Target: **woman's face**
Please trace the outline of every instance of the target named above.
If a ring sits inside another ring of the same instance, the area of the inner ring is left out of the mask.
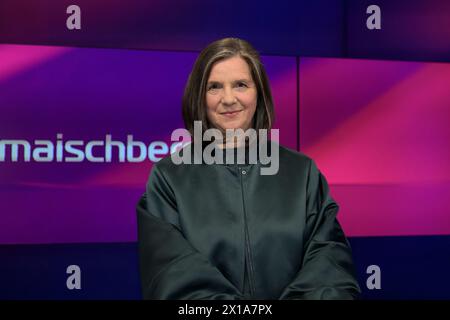
[[[207,117],[211,124],[215,127],[223,131],[227,129],[236,129],[240,128],[246,130],[252,126],[252,121],[256,110],[257,100],[257,90],[251,75],[249,66],[245,60],[239,56],[235,56],[230,58],[216,62],[212,68],[207,82],[206,93]]]

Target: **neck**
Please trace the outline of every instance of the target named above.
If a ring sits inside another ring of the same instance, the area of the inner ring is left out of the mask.
[[[228,140],[224,139],[225,142],[221,143],[218,143],[217,146],[221,149],[239,148],[243,147],[247,147],[256,142],[256,136],[249,136],[248,139],[248,143],[245,135],[241,135],[239,136],[233,136],[232,140]]]

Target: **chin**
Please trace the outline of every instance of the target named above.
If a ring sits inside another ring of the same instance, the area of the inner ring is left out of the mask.
[[[246,124],[241,121],[228,121],[230,122],[225,122],[222,127],[226,129],[235,129],[244,128]]]
[[[241,129],[244,127],[242,126],[225,126],[223,127],[225,130],[230,129],[234,130]]]

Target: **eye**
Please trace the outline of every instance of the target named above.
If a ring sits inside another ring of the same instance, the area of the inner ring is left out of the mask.
[[[208,84],[207,90],[210,91],[215,90],[219,88],[219,85],[217,83],[213,83],[209,85]]]
[[[236,85],[240,88],[246,88],[249,86],[244,82],[240,82]]]

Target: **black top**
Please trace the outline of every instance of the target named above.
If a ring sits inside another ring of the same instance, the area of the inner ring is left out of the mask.
[[[279,169],[276,175],[261,175],[259,169],[265,165],[260,163],[252,164],[174,164],[169,156],[155,164],[150,175],[146,191],[137,205],[141,279],[144,298],[155,299],[352,299],[357,297],[360,291],[354,273],[350,247],[336,217],[338,206],[330,195],[327,182],[312,160],[301,153],[279,146]]]

